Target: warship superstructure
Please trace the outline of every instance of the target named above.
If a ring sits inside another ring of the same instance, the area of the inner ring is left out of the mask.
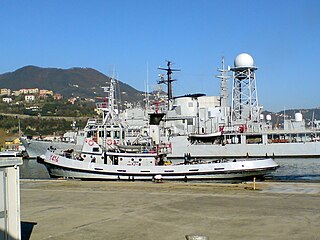
[[[168,85],[167,99],[155,99],[153,104],[146,104],[150,108],[129,108],[117,114],[122,123],[126,128],[128,137],[137,144],[141,136],[149,136],[147,116],[149,112],[164,112],[165,116],[160,127],[161,141],[171,147],[171,152],[167,155],[168,159],[190,158],[195,159],[250,157],[320,157],[320,128],[307,128],[301,112],[296,113],[294,120],[284,119],[283,129],[273,128],[271,121],[271,115],[263,115],[258,99],[256,71],[258,70],[252,57],[245,52],[235,57],[234,66],[226,69],[222,58],[222,67],[217,70],[221,73],[217,77],[221,82],[221,96],[207,96],[203,94],[190,94],[173,97],[172,84],[173,80],[172,73],[180,70],[171,68],[171,62],[168,61],[166,68],[159,68],[167,73],[161,74],[159,83]],[[86,133],[81,131],[71,143],[47,142],[32,140],[24,141],[27,152],[37,156],[42,155],[50,147],[61,149],[72,148],[76,150],[81,148]],[[228,81],[232,77],[232,89],[230,94],[228,90]],[[165,103],[160,107],[159,102]]]

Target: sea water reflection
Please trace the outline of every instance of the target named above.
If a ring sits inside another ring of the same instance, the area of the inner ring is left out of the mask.
[[[320,158],[280,158],[275,160],[280,166],[275,172],[270,175],[270,179],[274,180],[287,181],[313,181],[317,182],[320,181]],[[39,163],[34,159],[25,159],[20,167],[20,175],[21,179],[49,179],[50,177],[44,165]]]
[[[20,178],[23,179],[49,179],[50,177],[47,171],[45,166],[42,164],[38,163],[36,159],[25,159],[24,158],[23,163],[20,167]]]

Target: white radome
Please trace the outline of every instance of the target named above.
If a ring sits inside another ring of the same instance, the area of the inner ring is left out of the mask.
[[[254,62],[253,57],[246,53],[242,53],[240,54],[236,57],[234,61],[234,65],[236,68],[239,67],[254,67]]]
[[[271,121],[272,120],[272,116],[268,114],[266,117],[267,121]]]

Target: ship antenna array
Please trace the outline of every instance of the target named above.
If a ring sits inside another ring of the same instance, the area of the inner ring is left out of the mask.
[[[103,113],[103,122],[105,122],[109,116],[112,120],[114,120],[116,116],[116,114],[118,110],[115,98],[115,88],[116,82],[114,75],[110,78],[110,86],[108,87],[101,87],[105,90],[103,91],[108,94],[107,100],[108,98],[107,105],[108,103],[107,109],[102,109]]]
[[[224,108],[229,106],[228,92],[227,85],[227,80],[232,77],[226,74],[230,71],[229,69],[225,69],[225,60],[223,55],[221,62],[222,65],[221,68],[216,69],[220,72],[220,75],[216,75],[217,78],[221,79],[221,92],[220,107],[224,107]]]
[[[166,71],[167,79],[166,79],[163,77],[162,76],[158,82],[160,84],[165,84],[167,85],[168,103],[168,108],[169,110],[169,105],[171,100],[173,99],[172,88],[172,82],[177,80],[173,79],[172,78],[171,76],[174,71],[182,71],[179,69],[172,69],[171,66],[171,61],[167,61],[167,68],[159,67],[158,69]]]

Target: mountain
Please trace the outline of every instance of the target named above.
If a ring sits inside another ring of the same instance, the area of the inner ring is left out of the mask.
[[[94,69],[90,68],[77,68],[77,67],[68,69],[50,68],[43,68],[35,66],[25,66],[15,71],[2,74],[0,74],[0,88],[8,88],[12,90],[16,90],[26,88],[35,88],[51,90],[55,93],[59,93],[66,97],[84,97],[88,98],[105,97],[106,95],[103,91],[103,87],[109,86],[110,79],[111,78]],[[121,101],[136,102],[143,100],[143,93],[120,81],[119,82],[117,92],[121,94]]]

